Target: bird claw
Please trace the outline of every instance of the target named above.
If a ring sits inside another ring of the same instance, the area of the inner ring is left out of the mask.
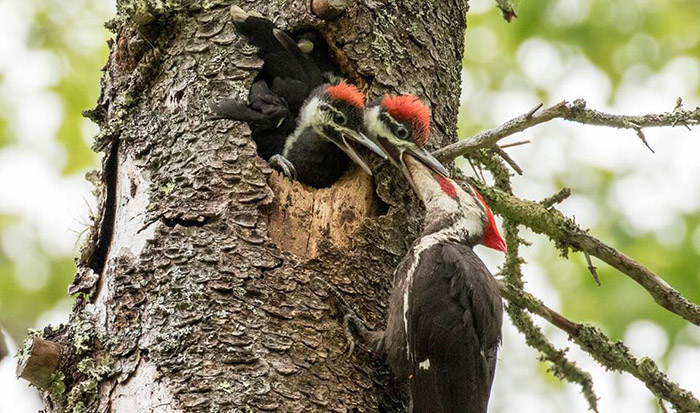
[[[294,166],[290,161],[280,154],[276,154],[271,157],[268,162],[270,166],[282,173],[289,178],[295,180],[297,179],[297,175],[296,170]]]
[[[327,291],[332,298],[340,312],[344,314],[343,319],[343,323],[344,333],[348,347],[346,358],[350,358],[354,352],[356,345],[355,335],[364,338],[369,334],[369,330],[365,326],[364,322],[359,318],[355,312],[345,300],[337,289],[327,282],[319,277],[315,277],[315,279],[325,285]]]
[[[363,338],[367,336],[369,332],[364,323],[351,309],[347,314],[344,315],[343,320],[344,331],[348,345],[348,350],[346,356],[348,358],[352,357],[355,347],[355,335]]]

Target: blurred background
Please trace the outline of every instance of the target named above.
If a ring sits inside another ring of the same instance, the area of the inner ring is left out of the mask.
[[[0,0],[0,327],[12,355],[28,329],[66,322],[72,303],[65,290],[72,280],[80,236],[88,227],[95,202],[84,173],[97,167],[99,159],[89,148],[97,127],[79,114],[95,104],[99,91],[100,70],[106,61],[108,32],[101,25],[114,15],[114,0]],[[590,107],[615,113],[636,114],[671,111],[680,96],[688,109],[700,105],[700,0],[527,0],[517,5],[519,18],[505,24],[492,0],[471,0],[468,19],[459,128],[462,139],[527,111],[538,103],[552,104],[563,99],[585,98]],[[532,143],[507,150],[526,172],[514,180],[517,195],[538,200],[568,185],[574,194],[559,207],[597,237],[650,267],[694,302],[700,302],[700,129],[668,128],[644,130],[655,155],[643,145],[633,132],[554,121],[508,139],[509,143],[529,138]],[[674,380],[700,397],[700,330],[657,306],[637,284],[597,261],[602,287],[596,287],[579,253],[563,260],[549,240],[526,231],[524,235],[534,246],[524,249],[526,288],[571,319],[597,324],[612,338],[623,339],[637,356],[650,356]],[[587,406],[577,387],[555,380],[508,322],[492,397],[490,412],[586,412]],[[571,347],[569,356],[593,375],[601,412],[657,412],[660,407],[643,385],[630,376],[606,372],[555,329],[536,320],[559,347]],[[0,412],[36,412],[41,406],[33,391],[14,377],[15,359],[6,357],[0,361]],[[494,270],[503,258],[484,249],[479,251]]]

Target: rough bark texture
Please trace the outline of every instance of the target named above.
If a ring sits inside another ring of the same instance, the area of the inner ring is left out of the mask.
[[[352,169],[341,184],[323,194],[279,178],[257,154],[246,124],[211,120],[207,101],[224,96],[245,95],[261,63],[251,47],[235,33],[228,12],[231,1],[202,2],[119,1],[119,17],[110,24],[117,34],[105,69],[99,105],[87,114],[102,126],[95,147],[105,153],[100,180],[101,210],[70,292],[79,295],[69,326],[43,332],[45,337],[70,348],[45,395],[46,411],[326,411],[404,411],[406,395],[384,367],[362,350],[349,357],[341,321],[318,276],[337,288],[370,325],[381,327],[394,267],[418,231],[422,213],[404,181],[386,165],[371,179]],[[414,92],[433,107],[432,145],[438,146],[454,141],[467,0],[425,1],[406,0],[350,2],[345,12],[332,22],[323,22],[309,13],[304,0],[241,2],[246,10],[257,10],[285,29],[316,28],[325,36],[341,68],[373,98],[384,92]],[[306,214],[323,210],[326,217],[321,225],[295,222],[289,216],[304,214],[298,199],[311,199]],[[291,238],[299,234],[282,226],[289,219],[290,227],[307,225],[311,248],[299,248]],[[361,200],[351,212],[342,211],[344,198]]]

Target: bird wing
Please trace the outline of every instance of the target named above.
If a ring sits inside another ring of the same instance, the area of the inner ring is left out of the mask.
[[[230,119],[243,122],[247,122],[261,130],[276,129],[286,119],[290,117],[288,106],[281,98],[270,90],[265,81],[259,80],[251,86],[248,103],[236,98],[232,99],[223,99],[216,103],[211,104],[211,108],[217,117]]]
[[[323,79],[321,69],[317,66],[315,62],[310,59],[308,55],[303,53],[300,49],[298,45],[288,34],[281,30],[276,28],[273,32],[274,36],[290,55],[294,57],[294,62],[299,65],[302,74],[302,78],[297,80],[305,81],[311,89],[323,83]]]
[[[237,31],[247,39],[249,43],[257,47],[257,53],[264,63],[261,72],[262,76],[270,84],[277,78],[287,79],[299,82],[304,85],[302,101],[307,97],[311,90],[322,84],[323,80],[320,70],[301,51],[296,43],[284,32],[275,26],[270,20],[255,16],[249,16],[244,20],[235,24]],[[287,101],[291,93],[299,94],[298,83],[288,93],[284,88],[274,91]]]
[[[409,383],[414,413],[441,412],[482,413],[486,411],[495,365],[495,358],[500,340],[503,307],[499,291],[493,278],[483,263],[469,247],[450,244],[438,244],[425,252],[413,274],[411,292],[406,302],[407,335],[410,370]]]

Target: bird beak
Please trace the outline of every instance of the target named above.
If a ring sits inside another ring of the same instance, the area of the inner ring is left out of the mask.
[[[420,193],[415,184],[409,169],[404,159],[405,155],[409,155],[422,163],[436,173],[448,178],[449,174],[445,167],[425,149],[413,143],[405,141],[396,141],[396,143],[379,136],[378,140],[391,162],[402,171],[416,193]]]
[[[333,135],[337,133],[340,137],[339,142],[335,139],[328,138],[342,150],[369,175],[372,176],[372,171],[371,170],[365,161],[355,150],[349,141],[355,142],[369,149],[383,158],[386,159],[384,151],[366,136],[362,133],[350,128],[338,128]]]

